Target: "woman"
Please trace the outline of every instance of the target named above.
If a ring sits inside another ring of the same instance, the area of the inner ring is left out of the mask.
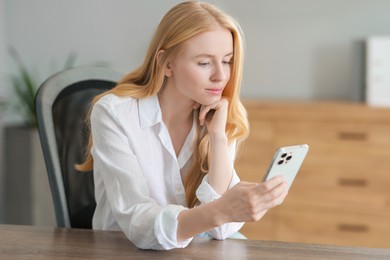
[[[155,33],[143,64],[136,70],[128,74],[111,90],[95,98],[90,118],[91,126],[91,136],[86,161],[77,168],[81,170],[94,170],[96,209],[93,219],[93,229],[122,230],[137,247],[147,249],[168,249],[186,247],[193,237],[204,232],[215,239],[224,239],[237,232],[246,221],[257,221],[271,208],[281,203],[286,195],[286,185],[280,177],[264,183],[241,183],[233,167],[237,146],[248,134],[248,124],[245,111],[239,99],[243,60],[243,44],[238,25],[226,14],[209,4],[191,1],[178,4],[165,15]]]

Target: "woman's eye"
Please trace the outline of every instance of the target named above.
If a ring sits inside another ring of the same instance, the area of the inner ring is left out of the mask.
[[[201,66],[206,66],[210,65],[210,62],[198,62],[198,65]]]
[[[229,59],[228,61],[224,61],[221,63],[228,65],[232,64],[232,63]]]

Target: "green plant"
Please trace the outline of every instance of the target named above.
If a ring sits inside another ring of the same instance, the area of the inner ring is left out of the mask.
[[[43,82],[39,82],[34,76],[32,72],[28,70],[21,57],[14,47],[9,48],[9,53],[16,65],[18,74],[16,75],[11,75],[11,83],[17,99],[16,104],[10,104],[10,101],[0,101],[3,104],[0,104],[1,107],[13,107],[23,118],[26,124],[31,127],[36,127],[37,123],[35,111],[35,96],[39,86]],[[64,64],[63,69],[67,69],[73,67],[75,63],[76,57],[76,53],[70,53],[67,58]]]

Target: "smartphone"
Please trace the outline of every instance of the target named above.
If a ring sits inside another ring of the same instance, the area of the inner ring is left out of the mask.
[[[276,176],[282,175],[284,179],[288,185],[288,189],[290,188],[309,150],[309,146],[306,144],[299,144],[301,145],[286,146],[278,148],[275,153],[272,160],[270,165],[263,179],[265,181],[270,179]]]

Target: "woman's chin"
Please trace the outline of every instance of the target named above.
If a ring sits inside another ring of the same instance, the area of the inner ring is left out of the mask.
[[[213,97],[209,97],[205,98],[202,100],[197,101],[197,103],[202,104],[200,105],[207,106],[213,104],[219,101],[220,99],[221,101],[222,96],[211,96]]]

